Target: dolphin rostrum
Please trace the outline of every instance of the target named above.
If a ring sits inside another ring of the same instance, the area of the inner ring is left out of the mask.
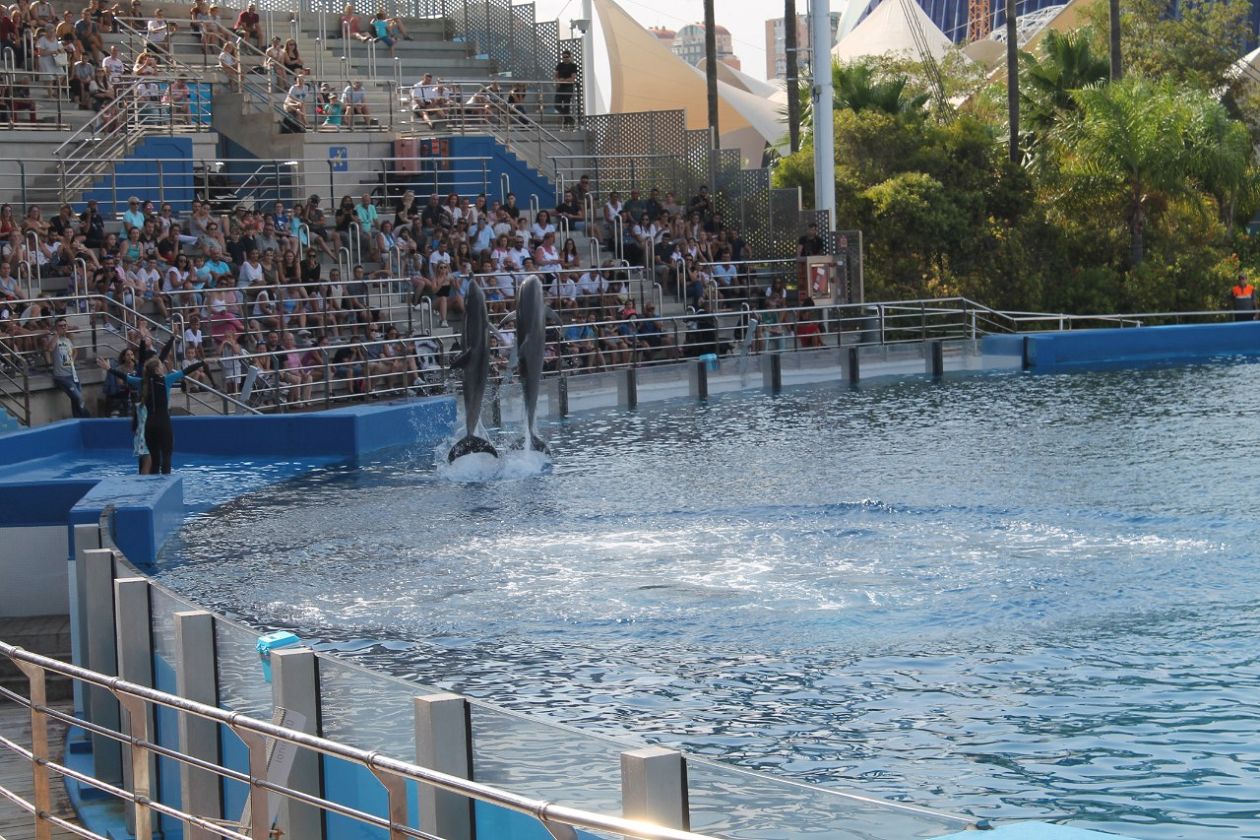
[[[550,454],[547,445],[535,432],[535,418],[542,371],[546,337],[546,322],[549,317],[559,322],[558,317],[545,305],[542,285],[537,275],[529,275],[521,285],[516,294],[516,329],[519,376],[522,384],[527,420],[527,446],[533,450]]]
[[[463,399],[467,434],[451,448],[448,454],[448,463],[465,454],[481,452],[497,457],[498,453],[489,441],[476,435],[486,383],[489,376],[490,358],[488,319],[484,294],[478,283],[474,281],[469,286],[465,301],[463,351],[452,363],[452,367],[463,367]]]

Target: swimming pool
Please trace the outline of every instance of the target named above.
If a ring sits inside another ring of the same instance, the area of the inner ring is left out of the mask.
[[[1008,375],[791,389],[776,397],[752,393],[577,416],[548,430],[556,462],[549,474],[481,485],[443,481],[429,452],[403,452],[356,468],[328,467],[225,504],[192,519],[159,559],[156,577],[209,608],[318,639],[391,672],[601,732],[638,732],[654,740],[788,777],[989,817],[1063,820],[1147,838],[1260,837],[1255,807],[1260,761],[1260,596],[1252,505],[1260,490],[1248,437],[1260,411],[1260,365],[1214,365],[1047,376]]]

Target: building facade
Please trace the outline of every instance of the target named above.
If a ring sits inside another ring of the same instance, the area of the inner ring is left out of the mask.
[[[670,46],[672,52],[692,66],[698,66],[705,57],[705,27],[703,23],[693,23],[681,27],[675,35]],[[715,32],[717,57],[719,61],[735,69],[740,69],[741,62],[733,52],[731,34],[724,26],[716,25]],[[654,28],[653,33],[659,38],[665,39]]]
[[[766,67],[766,79],[786,80],[785,17],[765,21]],[[810,40],[807,14],[797,14],[797,25],[798,72],[802,75],[811,64]],[[831,14],[831,47],[836,45],[842,13],[834,10]]]

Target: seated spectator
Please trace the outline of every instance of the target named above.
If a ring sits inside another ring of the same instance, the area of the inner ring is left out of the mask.
[[[228,79],[230,90],[240,92],[242,83],[242,68],[237,53],[235,44],[229,40],[224,43],[218,58],[218,68]]]
[[[372,121],[367,101],[367,94],[363,88],[361,80],[355,80],[342,91],[341,99],[344,116],[347,125],[351,127],[355,124],[355,116],[363,118],[359,121],[365,125],[370,125]]]
[[[252,38],[255,44],[259,49],[263,49],[263,35],[260,22],[260,17],[255,3],[251,3],[239,13],[232,27],[239,38]]]
[[[372,36],[363,32],[359,17],[355,14],[353,4],[346,4],[339,18],[338,27],[343,38],[365,41],[372,40]]]
[[[306,107],[310,92],[307,82],[306,70],[299,70],[298,75],[294,76],[294,83],[288,88],[283,105],[284,110],[287,116],[294,120],[303,131],[307,129]]]
[[[89,61],[95,61],[104,55],[104,49],[100,26],[93,16],[90,8],[86,7],[82,10],[80,18],[74,25],[74,34],[79,41]]]
[[[387,18],[385,11],[382,9],[376,13],[370,23],[370,28],[372,39],[386,47],[389,52],[391,59],[396,57],[395,46],[397,38],[391,25],[391,19]]]
[[[148,44],[156,54],[169,58],[171,38],[176,29],[176,24],[166,20],[164,10],[160,6],[154,10],[154,16],[148,20],[146,27]]]

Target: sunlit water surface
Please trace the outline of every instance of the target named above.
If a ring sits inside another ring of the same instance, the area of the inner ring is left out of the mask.
[[[997,376],[848,388],[820,387],[584,415],[548,429],[554,460],[547,472],[517,470],[488,482],[460,480],[427,452],[403,452],[357,469],[327,468],[240,498],[193,520],[163,555],[157,577],[208,607],[339,646],[378,668],[597,731],[624,732],[788,777],[997,818],[1041,817],[1153,838],[1260,838],[1260,583],[1256,433],[1260,411],[1260,366],[1240,364],[1050,376]]]

